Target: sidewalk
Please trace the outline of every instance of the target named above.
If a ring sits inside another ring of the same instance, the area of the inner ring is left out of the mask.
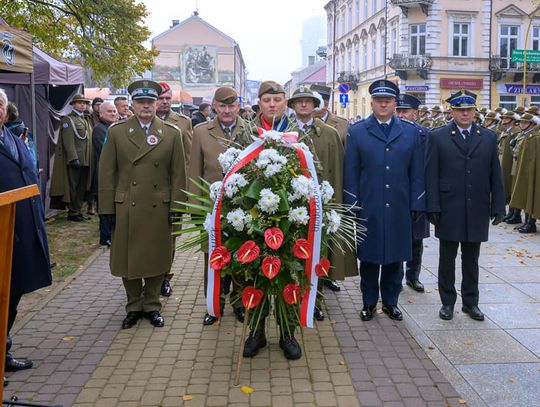
[[[481,261],[481,307],[488,317],[484,322],[474,322],[460,312],[449,323],[438,319],[439,298],[436,289],[437,241],[426,239],[425,268],[421,276],[429,292],[420,295],[405,287],[400,300],[405,318],[400,324],[381,314],[366,324],[358,318],[362,305],[358,278],[347,280],[337,295],[326,291],[329,318],[298,335],[305,355],[299,361],[287,361],[279,348],[274,321],[268,329],[269,346],[252,360],[246,359],[242,365],[241,386],[250,386],[255,392],[246,394],[233,384],[242,325],[236,321],[228,305],[220,325],[202,328],[205,309],[202,282],[202,256],[194,253],[177,254],[174,266],[173,296],[163,301],[164,329],[153,328],[146,319],[130,330],[118,329],[124,316],[125,294],[120,280],[111,276],[108,270],[108,251],[103,250],[89,266],[63,289],[47,298],[15,326],[13,351],[17,357],[34,359],[35,369],[9,374],[10,384],[4,391],[5,400],[15,394],[22,400],[70,406],[319,406],[525,406],[540,405],[540,256],[540,234],[526,237],[497,226],[492,234],[492,242],[483,246]]]

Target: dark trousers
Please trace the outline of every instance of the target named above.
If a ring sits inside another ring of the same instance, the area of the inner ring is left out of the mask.
[[[438,285],[441,301],[443,305],[454,305],[456,301],[457,297],[455,286],[455,261],[457,254],[458,246],[461,245],[462,277],[461,292],[463,304],[467,306],[473,306],[478,305],[479,297],[478,283],[479,279],[479,269],[478,262],[481,242],[459,242],[440,240],[438,278]]]
[[[17,313],[17,308],[20,301],[22,297],[22,294],[17,294],[11,293],[9,302],[8,307],[8,319],[6,345],[6,359],[10,359],[14,357],[13,356],[10,351],[12,346],[12,342],[10,332],[14,324]]]
[[[109,216],[107,215],[99,215],[99,235],[100,243],[104,243],[108,240],[110,241],[112,238],[112,227],[110,223]]]
[[[83,166],[76,168],[68,165],[68,177],[70,196],[69,213],[73,215],[80,214],[81,212],[81,208],[83,204],[86,191],[89,173],[89,166]]]
[[[403,277],[403,268],[401,262],[391,263],[382,265],[361,261],[360,265],[361,287],[364,305],[376,305],[379,297],[379,289],[383,304],[396,306],[398,301],[399,294],[401,290]],[[379,275],[380,277],[380,285],[379,282]]]
[[[406,268],[405,275],[407,280],[419,280],[419,277],[421,269],[422,262],[423,246],[423,239],[419,239],[417,240],[413,240],[412,245],[412,259],[406,262]]]
[[[243,307],[241,296],[241,287],[233,280],[229,276],[220,278],[220,285],[221,289],[220,294],[220,307],[223,311],[225,305],[226,295],[229,294],[229,300],[231,305],[234,310]],[[205,298],[207,297],[208,273],[208,258],[207,253],[204,253],[205,258],[204,267],[204,288]],[[230,288],[232,283],[232,291]]]

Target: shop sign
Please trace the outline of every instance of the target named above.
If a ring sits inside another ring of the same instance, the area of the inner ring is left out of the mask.
[[[523,92],[523,85],[521,84],[505,84],[506,92],[506,93],[515,94],[522,94]],[[540,85],[538,84],[526,84],[526,94],[529,94],[540,95]]]
[[[416,92],[425,92],[429,91],[429,86],[405,86],[405,91]]]
[[[468,79],[458,78],[440,78],[440,87],[444,89],[483,89],[483,79],[476,79],[472,78]]]

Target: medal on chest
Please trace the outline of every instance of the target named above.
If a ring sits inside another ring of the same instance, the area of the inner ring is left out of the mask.
[[[154,135],[149,135],[146,140],[148,145],[154,146],[154,145],[158,144],[159,138]]]

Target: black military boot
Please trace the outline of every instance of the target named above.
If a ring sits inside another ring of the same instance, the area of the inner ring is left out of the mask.
[[[520,233],[535,233],[537,232],[536,225],[536,219],[530,217],[528,221],[524,226],[519,229],[518,229]]]
[[[251,358],[257,355],[260,349],[265,347],[267,345],[267,341],[265,335],[265,326],[264,321],[260,321],[258,329],[255,331],[251,331],[249,335],[244,344],[243,356]]]
[[[279,344],[286,358],[290,360],[294,360],[299,359],[302,355],[301,347],[297,341],[294,336],[294,327],[288,331],[282,332]]]
[[[511,219],[514,213],[515,209],[510,207],[508,213],[504,216],[503,221],[504,222],[506,223],[509,219]]]
[[[518,224],[522,223],[521,214],[521,209],[511,208],[512,212],[512,216],[508,218],[509,219],[504,221],[508,224]]]
[[[526,212],[525,215],[525,220],[523,224],[518,226],[514,227],[514,230],[518,230],[518,231],[525,227],[528,222],[529,222],[529,216]]]

